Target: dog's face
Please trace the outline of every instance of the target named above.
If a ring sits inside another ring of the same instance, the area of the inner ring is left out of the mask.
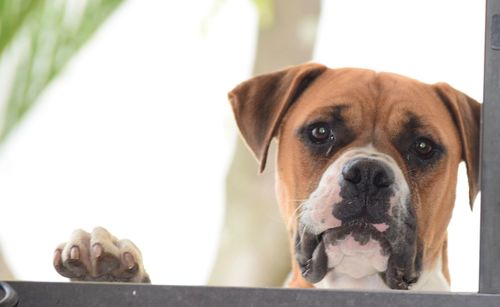
[[[477,192],[477,160],[479,113],[479,104],[445,84],[429,85],[401,76],[358,69],[346,69],[332,70],[320,65],[308,64],[247,81],[233,91],[231,97],[237,120],[244,137],[263,165],[270,138],[278,136],[277,189],[279,202],[288,224],[296,261],[296,267],[307,281],[313,284],[329,279],[350,278],[356,280],[378,276],[381,282],[393,289],[406,289],[417,280],[422,271],[434,265],[446,247],[446,230],[453,209],[458,165],[461,160],[467,161],[472,200]]]

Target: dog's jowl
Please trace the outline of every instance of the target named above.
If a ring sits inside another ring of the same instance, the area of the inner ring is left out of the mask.
[[[287,219],[293,263],[289,287],[308,287],[437,290],[448,290],[450,280],[447,263],[447,228],[454,204],[458,164],[464,160],[468,171],[471,205],[478,191],[478,164],[480,104],[462,93],[443,83],[431,85],[398,75],[359,69],[330,69],[318,64],[305,64],[256,77],[242,83],[229,94],[235,117],[243,137],[264,170],[268,148],[273,137],[278,139],[277,170],[277,193],[282,211]]]

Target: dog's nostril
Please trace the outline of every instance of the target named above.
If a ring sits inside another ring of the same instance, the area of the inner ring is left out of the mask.
[[[361,171],[358,167],[354,166],[352,166],[346,170],[344,169],[343,171],[343,175],[344,179],[354,184],[356,184],[360,183],[362,178]]]
[[[373,184],[377,187],[383,188],[384,187],[388,187],[394,183],[394,178],[393,178],[384,170],[379,170],[375,175],[373,179]]]

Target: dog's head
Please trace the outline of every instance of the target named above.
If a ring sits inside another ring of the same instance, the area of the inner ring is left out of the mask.
[[[422,270],[434,264],[445,248],[447,227],[451,216],[455,195],[458,164],[463,160],[467,165],[471,206],[478,191],[478,164],[480,104],[446,84],[429,85],[402,76],[359,69],[330,69],[318,64],[304,64],[273,73],[255,77],[237,86],[229,95],[241,134],[259,161],[262,172],[265,166],[268,147],[274,137],[278,138],[277,193],[280,205],[286,217],[295,255],[296,265],[305,279],[313,284],[322,281],[328,274],[347,275],[355,279],[378,274],[389,288],[404,289],[417,280]]]

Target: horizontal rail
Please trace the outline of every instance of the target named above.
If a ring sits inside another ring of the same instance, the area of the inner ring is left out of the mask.
[[[245,288],[202,287],[190,286],[167,286],[136,284],[80,283],[12,282],[8,282],[19,295],[19,307],[34,306],[40,307],[49,306],[83,306],[87,307],[98,306],[202,306],[271,306],[275,307],[284,306],[290,307],[297,306],[355,306],[386,307],[390,306],[419,307],[423,306],[450,307],[496,307],[500,306],[500,295],[490,294],[462,293],[429,293],[405,291],[352,291],[308,289]]]

